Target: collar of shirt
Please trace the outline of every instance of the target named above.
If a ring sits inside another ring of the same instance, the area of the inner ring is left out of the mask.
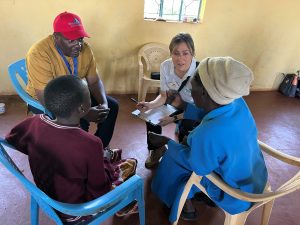
[[[230,103],[226,105],[225,105],[213,110],[205,115],[203,118],[201,123],[204,123],[208,121],[216,118],[232,110],[236,107],[240,107],[241,105],[244,101],[242,97],[238,99],[237,99]]]
[[[205,123],[207,121],[211,120],[220,116],[227,112],[232,110],[235,107],[240,107],[241,102],[245,101],[242,99],[244,98],[239,98],[226,105],[220,107],[211,111],[204,116],[201,123]]]

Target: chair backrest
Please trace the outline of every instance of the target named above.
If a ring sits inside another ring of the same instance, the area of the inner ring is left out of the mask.
[[[145,66],[144,70],[145,74],[150,74],[150,72],[159,72],[160,70],[160,65],[162,62],[170,57],[170,53],[167,45],[160,43],[155,43],[153,42],[151,43],[146,44],[139,50],[138,55],[139,65],[141,66],[143,62],[142,60],[144,60]],[[141,77],[141,72],[140,75]]]
[[[8,67],[9,76],[12,82],[14,88],[20,97],[28,104],[46,113],[51,117],[51,113],[46,110],[40,103],[29,95],[24,89],[20,82],[20,80],[22,80],[25,86],[27,85],[28,81],[28,77],[27,72],[25,59],[21,59],[10,65]],[[21,78],[21,79],[18,79],[18,75]]]
[[[96,199],[86,203],[78,204],[69,204],[56,201],[51,198],[42,191],[34,184],[25,177],[5,150],[4,145],[8,146],[11,149],[15,150],[13,146],[11,146],[4,140],[0,137],[0,161],[23,185],[30,193],[31,197],[31,216],[36,217],[31,219],[33,224],[38,224],[38,206],[41,207],[46,214],[59,225],[63,225],[55,210],[59,211],[65,214],[79,216],[91,215],[98,214],[90,219],[86,224],[93,222],[92,224],[98,224],[108,218],[131,202],[135,200],[138,202],[140,221],[140,225],[145,225],[144,200],[144,186],[142,178],[137,175],[135,175],[108,193]]]
[[[226,183],[216,174],[212,173],[206,176],[212,182],[221,189],[230,195],[241,200],[252,202],[258,202],[269,201],[279,197],[283,196],[300,189],[300,169],[296,174],[280,186],[277,190],[273,191],[267,191],[267,193],[257,194],[253,194],[244,192],[237,189],[233,188]],[[287,162],[288,164],[300,167],[300,158],[295,157],[284,154],[260,141],[258,141],[261,148],[264,152],[284,162]],[[194,176],[197,176],[199,180],[197,182],[203,178],[194,174]]]
[[[25,59],[21,59],[10,65],[9,66],[8,68],[11,79],[13,80],[16,76],[12,76],[12,74],[14,74],[18,73],[19,75],[22,79],[25,85],[26,83],[26,86],[28,82],[27,71]]]

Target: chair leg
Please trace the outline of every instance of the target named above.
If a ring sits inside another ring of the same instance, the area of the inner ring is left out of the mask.
[[[180,198],[179,204],[178,206],[177,217],[176,221],[171,224],[173,225],[177,225],[181,213],[186,200],[189,193],[193,184],[191,183],[193,182],[188,182],[185,186],[185,187],[182,194]]]
[[[263,208],[261,221],[261,225],[268,225],[271,214],[271,213],[273,206],[275,200],[273,200],[263,205]]]
[[[31,210],[30,208],[31,212],[31,225],[38,225],[39,223],[39,207],[37,203],[33,197],[31,195]]]
[[[138,100],[139,102],[142,101],[142,96],[143,84],[143,80],[141,79],[139,80],[138,95]]]
[[[233,215],[230,214],[225,212],[225,220],[224,225],[244,225],[246,221],[247,217],[249,213],[245,212],[239,214]]]
[[[144,190],[143,183],[140,185],[142,186],[139,190],[138,199],[137,197],[138,209],[139,213],[140,225],[145,225],[145,211],[144,194]]]
[[[149,87],[149,83],[147,82],[143,82],[143,87],[142,92],[141,101],[145,101],[147,92]]]
[[[140,202],[143,200],[139,199],[141,200],[138,200],[138,207],[139,215],[140,225],[145,225],[145,208],[143,203]]]

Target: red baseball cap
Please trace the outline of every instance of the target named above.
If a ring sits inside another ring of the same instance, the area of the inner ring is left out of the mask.
[[[63,12],[56,17],[53,23],[53,26],[54,32],[58,32],[61,33],[64,37],[70,40],[74,40],[85,37],[89,37],[88,33],[86,33],[86,32],[81,21],[80,17],[72,13],[67,12]]]

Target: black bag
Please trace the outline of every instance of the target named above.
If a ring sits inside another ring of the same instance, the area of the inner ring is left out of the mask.
[[[298,86],[297,87],[295,96],[299,98],[300,98],[300,79],[298,79]]]
[[[160,72],[151,72],[150,77],[152,79],[156,80],[160,80]]]
[[[298,76],[295,74],[283,74],[284,76],[284,78],[281,84],[280,83],[279,91],[283,94],[290,97],[295,97],[297,87],[297,83],[295,84],[293,84],[294,79],[298,79]]]
[[[297,71],[298,77],[298,83],[295,96],[299,98],[300,98],[300,70]]]

